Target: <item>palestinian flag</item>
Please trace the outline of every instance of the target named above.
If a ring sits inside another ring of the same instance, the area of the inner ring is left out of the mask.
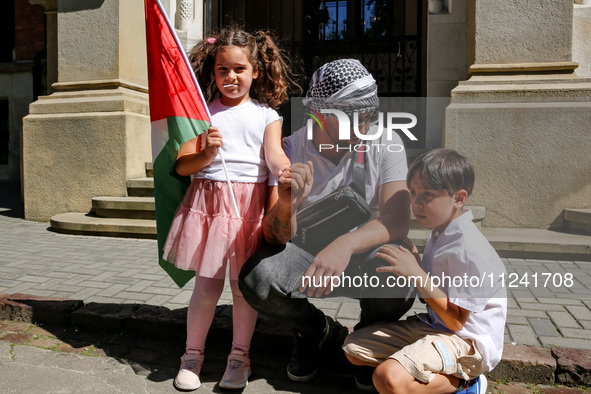
[[[210,124],[207,108],[192,70],[180,44],[158,0],[145,0],[147,55],[153,162],[158,247],[160,264],[180,288],[194,276],[194,272],[177,269],[174,265],[162,259],[163,247],[176,210],[190,184],[190,177],[181,177],[175,171],[175,163],[179,149],[186,142],[200,135],[209,128]]]

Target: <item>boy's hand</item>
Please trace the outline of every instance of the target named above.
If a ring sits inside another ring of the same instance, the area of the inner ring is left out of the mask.
[[[416,246],[412,241],[410,238],[406,237],[401,242],[404,247],[410,251],[413,255],[418,256],[419,254],[418,250]]]
[[[220,147],[222,147],[222,138],[221,134],[217,128],[211,125],[207,132],[206,142],[204,150],[208,157],[214,158],[217,154]]]
[[[416,256],[408,249],[402,246],[384,245],[377,254],[377,257],[381,258],[390,264],[390,266],[385,266],[376,268],[376,272],[389,272],[401,276],[407,277],[424,273],[420,266]]]

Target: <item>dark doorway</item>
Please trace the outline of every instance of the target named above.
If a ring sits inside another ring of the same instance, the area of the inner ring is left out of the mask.
[[[9,160],[9,101],[6,99],[0,99],[0,165],[7,165]]]
[[[4,0],[0,2],[0,63],[6,63],[13,62],[13,54],[15,47],[15,17],[14,0]]]
[[[380,97],[426,97],[426,56],[427,0],[209,0],[207,4],[207,24],[208,33],[223,27],[238,25],[251,32],[261,29],[272,31],[279,38],[281,46],[288,52],[300,75],[298,81],[305,91],[312,73],[320,66],[329,61],[341,58],[354,58],[359,60],[377,80]],[[284,126],[289,124],[289,109],[285,107],[280,109],[285,118]],[[421,147],[416,144],[410,147]]]
[[[211,7],[210,28],[214,29],[235,24],[242,26],[248,31],[267,29],[278,35],[284,47],[302,67],[305,75],[309,76],[319,66],[334,59],[347,57],[359,59],[378,81],[380,95],[384,97],[402,96],[407,97],[424,97],[424,42],[426,23],[426,12],[423,0],[286,0],[282,1],[264,0],[214,0]]]

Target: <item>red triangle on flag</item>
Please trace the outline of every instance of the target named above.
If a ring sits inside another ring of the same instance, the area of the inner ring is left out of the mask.
[[[145,0],[147,53],[150,113],[151,122],[173,116],[209,121],[209,117],[201,94],[199,90],[192,70],[171,28],[166,16],[162,11],[161,6],[157,0]]]

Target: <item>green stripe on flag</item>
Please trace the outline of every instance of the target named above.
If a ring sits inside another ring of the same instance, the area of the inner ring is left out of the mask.
[[[175,164],[179,149],[186,142],[201,134],[208,129],[210,125],[207,121],[176,117],[168,117],[167,122],[169,139],[154,161],[154,190],[156,211],[157,234],[159,258],[160,265],[170,276],[178,286],[183,287],[194,276],[195,272],[177,269],[174,265],[162,259],[164,245],[175,213],[187,190],[190,183],[190,177],[183,177],[178,175],[175,170]]]

